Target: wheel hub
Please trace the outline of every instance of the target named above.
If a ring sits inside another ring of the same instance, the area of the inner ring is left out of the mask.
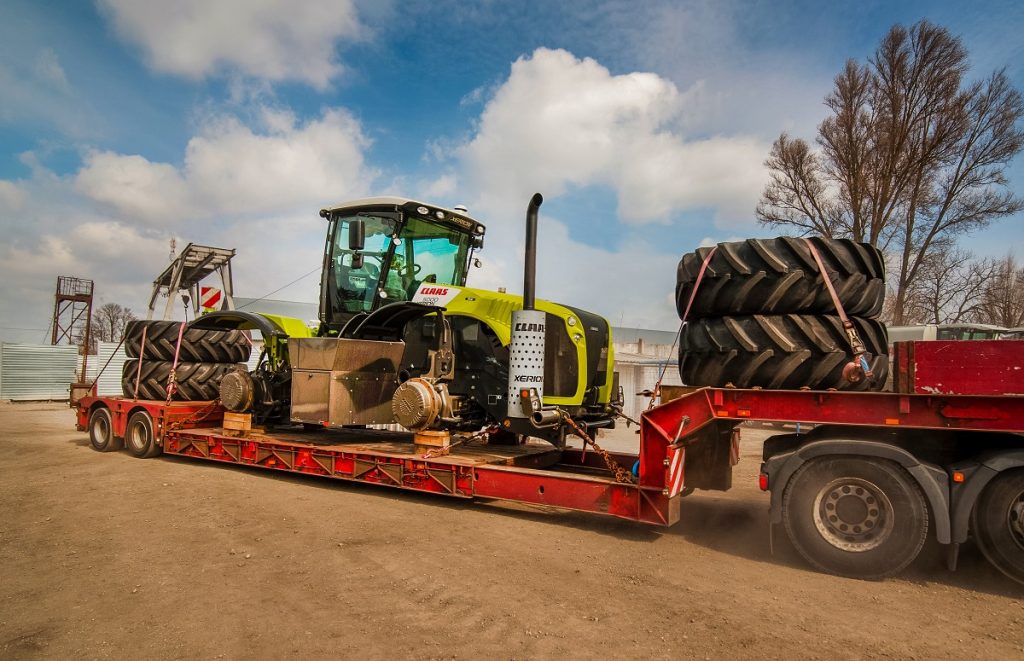
[[[144,430],[139,429],[140,425],[135,424],[130,426],[129,432],[126,437],[131,446],[140,451],[144,449],[146,445],[146,438]]]
[[[893,529],[892,506],[883,492],[871,482],[859,478],[843,477],[826,484],[818,493],[814,505],[814,523],[821,536],[830,544],[845,551],[862,552],[875,548],[885,541]]]
[[[1011,505],[1008,514],[1008,521],[1011,534],[1018,545],[1024,548],[1024,491],[1017,496]]]

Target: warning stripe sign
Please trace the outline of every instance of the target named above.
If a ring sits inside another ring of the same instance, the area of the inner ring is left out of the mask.
[[[201,306],[206,310],[215,310],[220,308],[222,297],[222,293],[220,289],[212,287],[200,287],[200,298]]]
[[[668,468],[666,472],[666,485],[669,497],[674,497],[680,493],[684,484],[684,466],[685,450],[683,447],[675,448],[668,448],[669,456],[669,461]]]

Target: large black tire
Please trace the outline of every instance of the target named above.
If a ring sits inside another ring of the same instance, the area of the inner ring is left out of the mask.
[[[992,565],[1017,582],[1024,583],[1024,469],[1013,469],[1000,474],[985,488],[975,506],[973,514],[973,529],[979,546]]]
[[[888,460],[837,456],[819,458],[805,463],[790,479],[783,497],[783,519],[787,533],[796,550],[813,566],[826,572],[859,579],[880,579],[899,573],[916,558],[926,540],[928,528],[928,509],[923,493],[911,476],[900,466]]]
[[[144,410],[140,410],[131,414],[126,424],[125,439],[125,446],[129,454],[137,458],[151,458],[160,455],[163,449],[157,444],[155,436],[153,422],[148,412]]]
[[[114,435],[112,415],[109,409],[103,406],[99,406],[90,413],[88,421],[88,426],[90,445],[94,450],[101,452],[118,451],[121,447],[123,441]]]
[[[219,396],[219,382],[225,374],[240,368],[245,369],[244,365],[217,363],[178,363],[176,374],[177,387],[173,399],[178,401],[193,400],[216,400]],[[168,379],[173,362],[167,361],[143,360],[137,398],[149,400],[166,400]],[[134,397],[139,364],[139,359],[125,360],[122,373],[122,389],[125,396]]]
[[[869,363],[875,378],[852,384],[843,377],[843,367],[853,359],[841,321],[837,316],[787,315],[758,315],[696,319],[686,324],[680,345],[680,376],[686,385],[723,387],[729,385],[740,388],[801,389],[877,390],[884,386],[889,369],[887,335],[884,325],[874,320],[852,318],[859,335],[871,357]]]
[[[835,314],[836,310],[805,239],[789,237],[771,239],[756,239],[718,244],[698,288],[689,317],[747,314],[793,314],[798,313]],[[830,279],[847,314],[868,317],[875,317],[881,312],[885,293],[884,262],[879,251],[868,244],[845,240],[834,240],[815,237],[811,239],[824,264]],[[703,261],[712,248],[704,247],[683,257],[677,271],[676,300],[680,318],[684,314]]]
[[[179,362],[192,362],[235,363],[248,361],[252,347],[242,332],[237,330],[225,331],[186,328],[182,336],[181,346],[179,354]],[[125,350],[127,357],[140,358],[143,330],[146,329],[146,342],[144,358],[165,361],[173,361],[178,340],[178,334],[182,322],[172,321],[136,321],[129,322],[125,331]]]

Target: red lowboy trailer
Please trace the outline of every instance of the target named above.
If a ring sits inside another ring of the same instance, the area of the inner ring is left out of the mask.
[[[797,424],[799,432],[776,435],[765,442],[760,488],[770,492],[771,528],[782,525],[795,548],[813,565],[827,572],[862,578],[879,578],[899,572],[915,558],[928,535],[929,520],[939,543],[948,545],[950,565],[955,566],[958,547],[972,535],[996,568],[1024,583],[1024,341],[897,343],[894,357],[896,392],[779,391],[720,388],[685,388],[663,394],[664,403],[642,414],[639,455],[556,448],[537,440],[520,445],[479,445],[475,438],[440,453],[413,444],[413,434],[368,430],[253,430],[240,434],[222,428],[223,409],[214,402],[160,402],[89,396],[77,400],[77,427],[89,431],[92,446],[101,452],[120,448],[122,441],[133,456],[148,457],[164,453],[468,498],[501,499],[598,513],[667,527],[679,521],[681,497],[694,489],[728,489],[736,457],[737,425],[747,420]]]

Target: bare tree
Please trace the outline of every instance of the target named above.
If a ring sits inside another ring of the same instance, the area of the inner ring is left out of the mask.
[[[119,342],[123,337],[127,324],[136,319],[135,314],[128,308],[115,303],[105,303],[96,310],[93,315],[93,321],[92,334],[94,341]]]
[[[905,298],[903,324],[931,324],[965,322],[977,319],[989,282],[996,267],[992,260],[975,260],[970,253],[957,249],[943,249],[933,251],[923,260],[918,276],[909,288]],[[892,318],[896,297],[890,297],[887,301],[886,318]]]
[[[959,39],[940,27],[922,20],[909,29],[893,26],[866,65],[849,60],[824,101],[831,113],[818,128],[817,153],[803,140],[780,134],[766,163],[772,175],[755,212],[765,225],[793,228],[802,233],[863,240],[886,251],[894,265],[892,280],[895,297],[892,307],[894,324],[905,323],[911,289],[932,252],[952,249],[958,235],[983,227],[993,220],[1024,209],[1024,202],[1007,190],[1006,165],[1024,147],[1024,133],[1017,125],[1024,112],[1024,101],[1001,70],[993,73],[984,81],[961,87],[968,56]]]
[[[1015,328],[1024,327],[1024,265],[1019,264],[1013,254],[1009,255],[995,263],[991,276],[987,281],[982,301],[975,317],[977,321],[1007,328]]]

